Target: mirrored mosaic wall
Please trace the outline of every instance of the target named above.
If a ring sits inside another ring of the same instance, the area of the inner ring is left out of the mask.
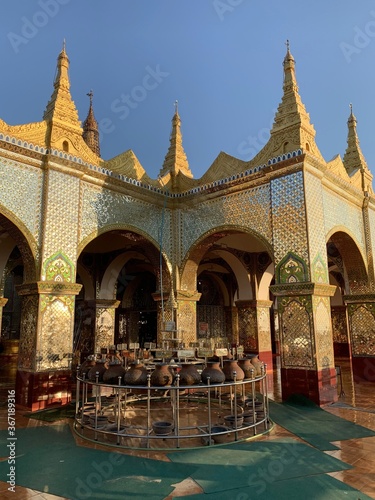
[[[271,181],[272,218],[273,242],[275,265],[277,266],[282,259],[290,252],[292,252],[300,257],[307,265],[309,262],[308,247],[307,243],[308,239],[307,235],[306,220],[304,201],[304,193],[303,176],[302,172],[298,172],[275,179]]]
[[[326,236],[322,198],[323,194],[321,180],[314,176],[309,172],[305,172],[305,180],[306,186],[305,190],[306,208],[306,214],[308,227],[310,260],[312,263],[312,268],[311,272],[313,281],[321,283],[328,283],[329,279],[328,274],[328,270],[326,258]]]
[[[270,212],[270,189],[269,185],[265,185],[237,193],[232,195],[228,195],[208,202],[203,202],[193,208],[181,210],[182,256],[185,256],[191,247],[202,235],[215,228],[232,225],[237,228],[241,227],[249,229],[256,232],[263,237],[266,241],[271,242],[272,234]]]
[[[336,227],[346,228],[355,239],[362,252],[365,250],[365,241],[364,236],[362,211],[361,207],[356,206],[345,199],[340,197],[331,191],[323,187],[323,203],[325,227],[325,234],[326,234]]]
[[[82,193],[81,191],[82,203],[81,212],[82,216],[80,240],[84,240],[106,226],[121,227],[132,226],[149,235],[158,243],[160,239],[159,235],[162,228],[162,238],[164,251],[170,256],[172,251],[171,244],[171,232],[170,211],[142,201],[138,200],[131,196],[114,192],[108,190],[93,186],[87,183],[82,183]]]
[[[75,263],[77,258],[77,239],[79,219],[79,178],[52,170],[48,170],[48,195],[44,210],[45,223],[43,237],[43,261],[48,258],[53,254],[63,249],[65,253],[71,261]]]
[[[12,161],[4,158],[0,158],[0,179],[6,179],[6,182],[0,182],[0,203],[11,213],[22,222],[34,237],[37,244],[39,241],[41,214],[43,172],[39,168],[35,168],[17,161]]]

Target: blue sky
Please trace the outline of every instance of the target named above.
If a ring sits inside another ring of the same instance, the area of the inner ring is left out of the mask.
[[[88,108],[87,92],[93,88],[95,116],[101,125],[101,152],[105,160],[131,148],[151,178],[157,177],[167,151],[175,100],[178,101],[185,150],[194,178],[202,177],[221,150],[243,160],[250,160],[266,142],[274,114],[282,96],[282,61],[286,51],[285,40],[290,39],[291,51],[295,58],[300,94],[317,132],[316,141],[326,161],[345,152],[350,102],[358,121],[358,132],[362,149],[371,170],[375,174],[374,123],[375,89],[375,3],[369,0],[283,0],[51,0],[10,0],[3,2],[0,23],[2,58],[2,77],[0,81],[0,117],[10,125],[40,121],[52,91],[57,57],[64,39],[70,61],[71,92],[81,120],[85,119]]]

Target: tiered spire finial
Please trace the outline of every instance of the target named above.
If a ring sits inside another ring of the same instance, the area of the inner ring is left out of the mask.
[[[54,91],[46,108],[43,119],[47,121],[58,121],[75,128],[80,128],[80,124],[77,110],[70,94],[70,83],[68,71],[69,69],[69,60],[66,51],[66,44],[64,39],[62,49],[58,57],[57,62],[56,76],[54,82]]]
[[[100,157],[100,151],[99,130],[97,121],[95,118],[93,108],[93,92],[91,89],[87,94],[90,100],[89,109],[86,119],[83,124],[83,138],[86,143],[95,154]]]
[[[283,84],[283,94],[281,102],[276,113],[273,126],[271,132],[271,136],[277,144],[276,150],[277,154],[283,153],[297,149],[301,149],[309,151],[317,157],[323,159],[319,150],[315,142],[315,130],[310,121],[310,118],[300,97],[295,71],[295,61],[290,51],[290,43],[287,39],[286,44],[287,51],[283,61],[283,71],[284,75]]]
[[[359,170],[364,173],[370,174],[372,180],[372,176],[368,168],[367,163],[361,149],[356,128],[357,126],[357,120],[353,112],[353,107],[351,102],[350,104],[350,113],[347,124],[348,125],[347,147],[343,158],[343,162],[346,170],[350,176],[355,172]],[[370,183],[364,181],[363,185],[366,186]]]
[[[175,176],[180,172],[189,178],[193,177],[192,173],[189,167],[188,161],[182,144],[181,121],[178,111],[178,101],[176,100],[174,104],[175,110],[172,120],[172,130],[170,136],[170,145],[161,170],[158,176],[163,177],[169,173],[171,176]]]

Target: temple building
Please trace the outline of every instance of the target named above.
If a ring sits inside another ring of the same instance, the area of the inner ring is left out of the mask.
[[[321,405],[337,399],[336,356],[347,356],[351,361],[353,377],[375,381],[375,198],[372,186],[372,176],[360,147],[352,108],[348,120],[347,148],[344,155],[325,161],[315,141],[315,130],[299,94],[294,59],[288,46],[284,62],[284,83],[268,143],[248,162],[221,152],[203,176],[195,180],[184,150],[177,103],[165,158],[157,180],[149,177],[131,149],[109,160],[102,159],[91,90],[88,115],[82,125],[70,93],[69,58],[64,46],[58,57],[53,90],[41,122],[11,126],[0,119],[0,274],[0,317],[3,354],[9,351],[9,345],[17,345],[16,397],[19,404],[37,410],[57,401],[68,401],[73,368],[87,356],[111,345],[156,344],[172,351],[179,346],[209,348],[242,346],[245,353],[258,353],[269,373],[279,369],[283,399],[299,392]]]

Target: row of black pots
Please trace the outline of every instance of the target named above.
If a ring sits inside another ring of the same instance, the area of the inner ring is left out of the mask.
[[[208,381],[212,384],[220,384],[227,381],[250,379],[255,375],[260,374],[260,369],[248,358],[244,358],[240,360],[224,360],[223,369],[221,369],[219,362],[209,362],[200,374],[195,364],[187,363],[182,364],[179,372],[179,384],[185,386],[198,384],[202,382],[207,385]],[[138,362],[132,363],[127,371],[121,364],[108,364],[91,360],[82,364],[78,373],[93,382],[97,381],[112,384],[124,383],[126,385],[142,386],[148,384],[148,371],[144,364]],[[151,386],[168,386],[173,384],[176,374],[176,370],[166,363],[155,364],[155,369],[152,371],[150,381]]]

